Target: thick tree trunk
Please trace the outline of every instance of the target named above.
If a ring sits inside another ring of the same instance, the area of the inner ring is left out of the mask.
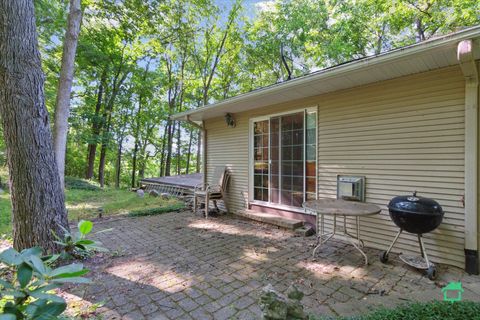
[[[44,78],[38,46],[33,0],[0,0],[0,109],[10,177],[13,220],[13,230],[14,246],[17,250],[39,245],[46,250],[56,250],[52,231],[60,235],[64,234],[60,227],[68,228],[67,214],[64,201],[64,193],[60,186],[60,181],[53,148],[52,138],[44,96]]]
[[[96,157],[97,141],[100,132],[100,128],[99,117],[103,98],[104,84],[106,80],[106,72],[104,71],[101,79],[99,85],[97,96],[97,100],[95,108],[95,112],[94,117],[92,121],[92,135],[94,140],[88,144],[88,153],[87,164],[86,179],[91,179],[93,178],[95,158]]]
[[[62,61],[56,100],[54,134],[54,146],[56,161],[59,173],[62,190],[64,188],[65,160],[68,126],[68,119],[70,111],[70,98],[74,72],[75,58],[82,17],[81,4],[81,0],[70,0],[70,9],[67,22],[67,29],[65,35],[63,50]]]

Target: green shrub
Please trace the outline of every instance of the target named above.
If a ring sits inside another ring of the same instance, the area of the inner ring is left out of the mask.
[[[447,302],[433,301],[426,303],[412,303],[401,305],[393,309],[379,309],[365,315],[350,317],[331,318],[327,317],[317,317],[311,316],[310,320],[318,319],[319,320],[334,319],[341,320],[431,320],[429,319],[438,320],[480,320],[480,303],[467,301],[453,302]]]
[[[57,319],[65,310],[67,305],[64,299],[52,293],[52,290],[59,287],[62,283],[89,283],[90,281],[82,276],[86,274],[89,270],[85,269],[82,264],[72,264],[63,266],[56,268],[51,268],[51,263],[57,259],[58,255],[47,257],[42,257],[42,248],[35,247],[18,252],[12,248],[10,248],[0,253],[0,261],[8,266],[9,273],[4,271],[0,280],[0,294],[3,304],[0,316],[1,320],[14,319]]]
[[[69,176],[65,177],[65,187],[68,189],[85,190],[89,190],[94,191],[101,190],[100,186],[95,183],[95,182],[78,178],[74,177],[67,177]]]
[[[184,203],[180,203],[178,204],[177,204],[161,207],[156,208],[144,209],[133,210],[128,213],[129,216],[145,216],[161,214],[169,212],[178,211],[182,210],[186,207]]]
[[[394,309],[381,309],[357,319],[366,320],[411,320],[434,319],[451,320],[480,319],[480,303],[476,303],[467,301],[459,302],[447,302],[433,301],[435,302],[423,303],[415,303],[402,305]]]
[[[63,247],[63,255],[67,258],[73,257],[76,258],[86,258],[90,256],[95,252],[104,252],[108,251],[107,249],[102,247],[100,242],[85,238],[92,231],[93,225],[92,221],[85,220],[81,220],[78,224],[78,232],[72,234],[67,230],[62,227],[64,234],[64,238],[61,238],[52,231],[54,235],[57,239],[56,243]],[[109,230],[103,230],[102,232],[111,231]]]

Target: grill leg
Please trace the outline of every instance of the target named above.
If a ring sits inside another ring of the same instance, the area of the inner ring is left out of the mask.
[[[387,257],[388,255],[392,249],[394,245],[397,241],[403,230],[401,228],[395,237],[392,243],[386,252]]]
[[[427,267],[428,269],[431,265],[428,259],[428,257],[425,250],[423,241],[422,237],[419,233],[418,238],[421,251],[427,265]]]
[[[422,258],[425,258],[425,253],[424,248],[422,244],[422,238],[421,240],[422,235],[420,234],[417,235],[418,239],[420,248],[420,251]]]

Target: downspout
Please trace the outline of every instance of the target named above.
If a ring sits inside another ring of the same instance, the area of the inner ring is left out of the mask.
[[[478,234],[479,222],[478,214],[479,205],[478,196],[479,188],[478,184],[479,180],[479,150],[478,146],[479,140],[479,114],[478,110],[479,98],[479,74],[474,52],[478,50],[478,44],[471,40],[465,40],[458,43],[457,50],[457,57],[465,79],[465,184],[465,196],[464,200],[465,206],[465,271],[471,274],[479,274],[479,256],[478,252],[479,240]]]
[[[202,135],[202,144],[201,148],[202,160],[202,168],[203,178],[202,182],[204,186],[206,185],[207,181],[207,165],[206,161],[207,157],[207,153],[206,149],[207,143],[206,141],[207,137],[207,133],[205,127],[205,123],[203,120],[201,125],[191,120],[189,115],[186,115],[185,120],[192,125],[200,130]]]

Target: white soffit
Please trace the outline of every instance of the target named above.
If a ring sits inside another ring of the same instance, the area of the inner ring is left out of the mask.
[[[458,42],[467,39],[474,39],[475,45],[480,46],[480,28],[479,26],[407,47],[398,49],[372,57],[368,57],[312,73],[304,76],[249,92],[209,105],[196,109],[173,115],[171,119],[182,120],[200,121],[225,115],[225,113],[234,113],[241,112],[318,95],[386,80],[454,65],[458,65],[456,54]],[[480,54],[474,58],[480,60]]]

